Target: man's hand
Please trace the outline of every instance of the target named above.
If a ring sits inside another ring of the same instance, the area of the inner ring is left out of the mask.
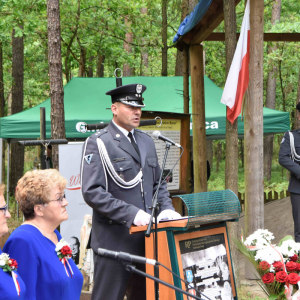
[[[139,210],[137,213],[133,222],[134,225],[141,226],[148,225],[151,217],[151,215],[142,210]]]
[[[162,220],[166,220],[177,219],[181,218],[181,215],[175,211],[174,211],[170,209],[165,209],[167,210],[163,210],[158,216],[158,222],[160,222]]]

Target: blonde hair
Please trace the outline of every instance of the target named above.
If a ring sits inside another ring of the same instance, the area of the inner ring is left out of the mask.
[[[60,174],[56,169],[48,169],[46,170],[35,170],[26,172],[24,176],[19,180],[16,188],[16,192],[15,197],[19,204],[20,208],[23,213],[26,220],[34,219],[35,216],[34,211],[34,206],[38,204],[47,204],[50,200],[51,191],[56,184],[62,191],[66,188],[67,180],[63,177]]]

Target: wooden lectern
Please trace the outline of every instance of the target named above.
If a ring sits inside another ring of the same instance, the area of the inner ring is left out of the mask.
[[[181,198],[185,204],[188,214],[187,218],[175,221],[169,221],[158,223],[158,261],[186,281],[186,283],[161,266],[159,268],[159,277],[160,279],[185,290],[194,295],[201,296],[199,292],[203,293],[211,299],[237,299],[234,276],[231,259],[226,223],[228,221],[236,221],[239,219],[241,210],[239,200],[231,190],[219,191],[175,196]],[[193,298],[187,297],[161,284],[159,286],[159,300],[192,300]],[[145,256],[154,260],[154,235],[152,231],[150,238],[145,238],[146,251]],[[146,282],[147,300],[155,300],[154,282],[147,278]],[[147,226],[133,226],[129,229],[131,234],[147,230]],[[150,265],[146,265],[146,273],[154,275],[154,268]],[[202,299],[207,299],[203,295]]]

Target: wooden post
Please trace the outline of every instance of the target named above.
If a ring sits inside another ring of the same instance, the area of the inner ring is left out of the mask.
[[[250,54],[249,77],[249,84],[245,104],[245,131],[244,136],[245,158],[245,233],[247,237],[251,233],[260,228],[264,228],[264,200],[263,195],[264,191],[263,176],[263,36],[264,14],[264,0],[251,0],[250,5]]]
[[[184,112],[185,114],[189,114],[189,103],[190,105],[189,98],[190,98],[189,91],[189,46],[185,44],[183,50],[183,94],[184,108]],[[186,146],[185,150],[188,154],[188,159],[186,169],[186,180],[185,178],[187,189],[187,193],[190,193],[190,189],[191,169],[191,155],[190,130],[190,119],[186,127],[182,128],[183,130],[184,128],[183,134],[186,134],[187,137],[186,142]]]
[[[192,118],[193,122],[193,151],[194,173],[194,193],[207,192],[207,176],[206,143],[205,116],[204,82],[203,61],[203,45],[190,45],[190,58],[191,80],[192,102],[192,109],[193,114]]]
[[[226,118],[226,148],[225,171],[225,189],[230,189],[238,196],[238,117],[233,124]],[[224,19],[225,31],[225,41],[226,63],[226,77],[227,79],[234,55],[236,47],[236,23],[235,0],[223,0]],[[231,247],[231,255],[235,276],[236,286],[240,288],[239,263],[239,254],[236,247]],[[228,234],[231,245],[234,245],[234,240],[238,238],[238,222],[227,222],[227,226]]]

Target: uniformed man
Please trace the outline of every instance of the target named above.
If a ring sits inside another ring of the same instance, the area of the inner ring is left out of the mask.
[[[279,155],[279,163],[288,170],[290,171],[290,178],[288,190],[290,193],[291,202],[292,206],[292,211],[294,223],[294,234],[296,242],[300,242],[300,129],[290,131],[286,132],[282,140]],[[296,109],[300,112],[300,103],[297,103]]]
[[[93,218],[91,238],[91,246],[95,253],[94,285],[92,300],[123,300],[126,291],[127,300],[137,299],[141,300],[146,299],[145,290],[145,278],[135,275],[131,275],[120,261],[101,257],[96,254],[99,247],[115,251],[122,251],[136,255],[145,256],[145,238],[144,233],[129,235],[129,228],[133,225],[147,225],[150,219],[152,198],[156,190],[159,178],[161,172],[153,140],[143,131],[136,129],[139,125],[142,112],[141,108],[145,106],[142,95],[146,87],[140,84],[131,84],[120,86],[106,93],[112,97],[111,109],[114,117],[107,127],[89,137],[84,144],[81,175],[81,183],[83,196],[88,205],[93,208]],[[166,181],[161,186],[158,193],[158,201],[161,205],[159,219],[171,219],[181,217],[174,209],[167,188]],[[137,266],[142,270],[145,266]]]

